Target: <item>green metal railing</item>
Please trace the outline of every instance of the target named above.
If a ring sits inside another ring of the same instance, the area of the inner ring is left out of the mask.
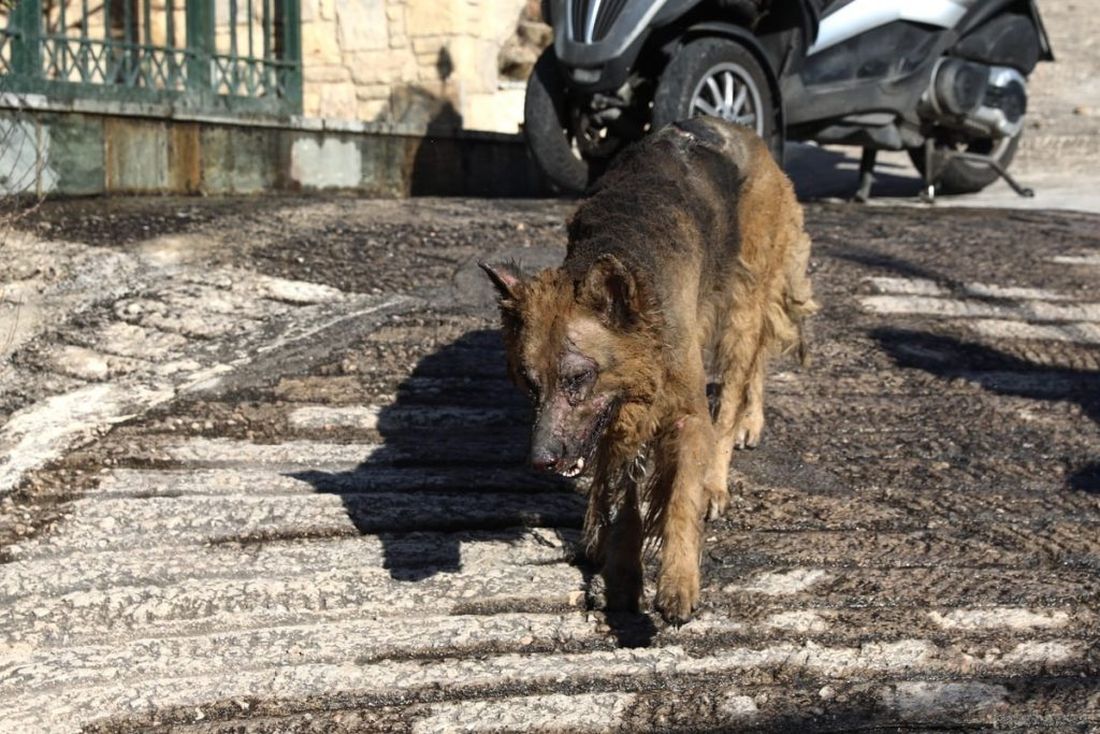
[[[16,92],[40,93],[57,100],[93,99],[145,103],[167,103],[184,110],[285,115],[301,111],[300,0],[16,0],[11,3],[0,0],[0,87]]]

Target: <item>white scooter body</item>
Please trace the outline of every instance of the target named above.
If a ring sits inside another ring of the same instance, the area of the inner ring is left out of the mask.
[[[821,21],[816,41],[806,53],[811,56],[844,41],[878,27],[900,20],[909,21],[944,28],[953,28],[974,4],[976,0],[920,0],[916,2],[909,0],[855,0],[833,13],[825,16]]]

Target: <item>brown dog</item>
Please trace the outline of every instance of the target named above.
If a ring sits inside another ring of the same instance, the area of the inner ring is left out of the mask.
[[[734,446],[755,446],[762,432],[765,367],[771,354],[797,346],[803,357],[802,320],[816,309],[806,272],[810,243],[792,187],[760,138],[747,129],[711,118],[696,118],[664,128],[624,153],[570,220],[568,252],[562,266],[526,279],[512,266],[483,266],[497,288],[512,379],[529,391],[536,405],[531,454],[533,466],[571,476],[594,470],[585,526],[588,553],[602,567],[609,609],[637,610],[643,587],[642,550],[645,537],[656,539],[662,551],[655,605],[668,622],[687,621],[699,597],[700,532],[706,510],[715,517],[728,506],[728,472]],[[713,419],[707,406],[707,358],[721,389]]]

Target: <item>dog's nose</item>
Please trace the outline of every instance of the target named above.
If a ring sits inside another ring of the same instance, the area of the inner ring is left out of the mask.
[[[531,456],[531,464],[533,468],[539,471],[551,471],[555,469],[561,458],[561,457],[554,452],[545,448],[540,449],[533,449]]]

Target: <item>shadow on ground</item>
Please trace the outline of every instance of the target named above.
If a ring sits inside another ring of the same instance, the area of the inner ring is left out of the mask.
[[[963,378],[995,394],[1040,400],[1072,402],[1078,405],[1083,416],[1100,426],[1100,372],[1042,365],[1027,361],[982,344],[962,341],[953,337],[895,328],[883,328],[872,331],[872,336],[899,367],[921,369],[944,379]],[[1100,462],[1094,462],[1078,468],[1067,481],[1072,489],[1100,494]]]
[[[306,471],[293,476],[310,483],[317,492],[340,495],[349,517],[361,534],[379,534],[384,546],[384,566],[395,580],[419,581],[441,573],[461,570],[461,532],[489,531],[492,539],[516,540],[524,534],[527,526],[519,523],[497,526],[503,516],[492,512],[495,498],[503,491],[529,499],[514,513],[537,518],[542,493],[571,491],[566,485],[548,482],[532,472],[515,485],[500,476],[513,477],[526,466],[521,448],[522,424],[527,420],[528,407],[503,378],[504,357],[498,334],[487,332],[473,332],[421,359],[396,391],[396,399],[381,410],[376,424],[383,443],[367,460],[349,472]],[[504,410],[496,424],[467,429],[433,412],[448,407],[491,407]],[[450,515],[441,511],[443,499],[453,508],[455,501],[478,511]],[[476,473],[477,484],[471,484],[471,469],[484,468],[483,477]],[[432,534],[422,542],[410,542],[412,534]]]
[[[1093,494],[1100,495],[1100,462],[1095,462],[1087,465],[1080,468],[1071,475],[1069,479],[1069,486],[1073,489]]]
[[[962,282],[925,266],[888,254],[865,247],[846,245],[843,250],[829,252],[833,257],[867,267],[882,269],[889,271],[898,276],[913,278],[933,280],[939,284],[955,289],[962,288]]]
[[[443,573],[462,569],[461,544],[467,534],[476,532],[479,540],[518,541],[534,527],[552,527],[569,549],[583,520],[585,500],[568,481],[528,470],[527,458],[530,409],[527,399],[506,379],[504,350],[497,330],[472,331],[421,359],[397,389],[396,400],[381,411],[377,426],[384,445],[367,460],[349,472],[308,471],[292,475],[311,484],[317,492],[339,495],[352,522],[361,534],[377,534],[383,544],[384,566],[395,581],[418,582]],[[608,620],[621,645],[634,646],[649,644],[657,630],[645,615],[617,615]],[[492,415],[472,427],[455,422],[456,409],[492,411]],[[440,505],[433,507],[418,503],[417,496]],[[590,578],[591,572],[581,560],[574,560]],[[423,419],[437,412],[438,421]],[[406,479],[393,482],[404,470]]]
[[[841,151],[803,144],[789,144],[787,148],[784,168],[794,184],[799,200],[804,202],[831,198],[852,199],[859,186],[859,160]],[[922,189],[922,179],[914,167],[881,160],[876,165],[874,171],[874,184],[871,191],[872,197],[916,197]]]

